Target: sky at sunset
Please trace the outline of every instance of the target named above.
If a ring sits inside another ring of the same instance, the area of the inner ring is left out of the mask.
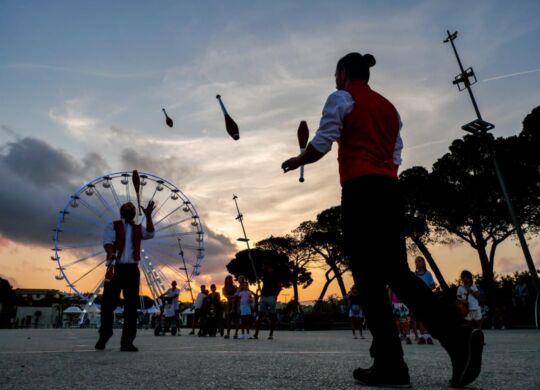
[[[296,172],[283,175],[280,162],[298,153],[296,130],[299,120],[306,120],[311,130],[316,130],[325,98],[336,88],[333,76],[337,59],[352,51],[373,54],[378,61],[371,73],[370,85],[394,103],[402,117],[404,147],[402,170],[419,164],[428,168],[447,151],[451,141],[464,135],[460,126],[476,118],[467,96],[450,83],[459,70],[450,46],[442,43],[447,29],[460,31],[456,44],[466,67],[474,66],[479,82],[473,87],[484,118],[495,125],[495,136],[510,136],[520,132],[522,119],[540,103],[539,1],[520,1],[511,6],[505,1],[272,1],[114,1],[0,1],[0,275],[17,287],[64,289],[65,283],[55,280],[55,263],[51,262],[52,233],[58,213],[73,192],[92,179],[113,172],[136,169],[166,178],[179,188],[195,203],[206,231],[207,251],[197,283],[222,283],[226,264],[243,245],[235,240],[242,234],[232,196],[237,194],[252,243],[270,236],[287,234],[305,220],[314,219],[319,212],[341,202],[335,147],[320,163],[306,167],[306,181],[300,185]],[[446,279],[453,282],[462,268],[480,272],[478,257],[467,245],[458,243],[430,247]],[[501,274],[526,269],[518,241],[509,239],[498,249],[495,270]],[[240,126],[241,139],[235,143],[224,131],[223,117],[214,95],[221,93],[230,113]],[[301,300],[316,299],[322,285],[321,270],[314,270],[315,284],[301,292]],[[530,250],[540,268],[540,238],[529,237]],[[164,125],[162,106],[176,122],[172,129]],[[337,284],[331,286],[329,293],[338,293]]]

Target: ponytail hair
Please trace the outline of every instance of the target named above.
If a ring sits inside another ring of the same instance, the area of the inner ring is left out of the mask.
[[[376,63],[374,56],[370,54],[361,55],[360,53],[354,52],[346,55],[339,60],[336,67],[338,71],[345,70],[350,81],[351,80],[360,80],[369,81],[370,76],[370,72],[369,68],[373,67]]]

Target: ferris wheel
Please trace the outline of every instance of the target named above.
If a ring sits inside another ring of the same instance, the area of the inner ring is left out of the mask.
[[[54,244],[52,260],[56,262],[58,274],[54,277],[59,281],[65,281],[69,289],[87,302],[86,310],[93,302],[103,288],[106,266],[106,255],[103,246],[103,232],[107,223],[120,219],[119,209],[122,204],[128,202],[136,203],[137,196],[131,178],[132,172],[117,172],[97,178],[85,185],[69,197],[57,220],[53,238]],[[194,204],[172,183],[153,174],[140,172],[139,195],[141,205],[146,206],[150,200],[155,202],[155,209],[152,215],[156,232],[152,239],[142,241],[140,267],[142,273],[140,295],[151,295],[159,303],[158,297],[166,291],[172,281],[177,280],[179,291],[189,291],[192,297],[191,280],[199,274],[204,254],[204,232],[202,223]],[[144,224],[144,214],[138,213],[134,222]]]

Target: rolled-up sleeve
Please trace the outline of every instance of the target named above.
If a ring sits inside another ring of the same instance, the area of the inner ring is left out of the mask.
[[[324,107],[319,127],[314,137],[310,143],[318,152],[325,154],[331,151],[332,143],[340,139],[344,117],[354,109],[354,101],[351,95],[347,91],[339,90],[329,95]]]
[[[149,232],[145,226],[142,230],[142,239],[145,240],[152,239],[154,237],[155,233],[156,232]]]
[[[113,222],[109,222],[105,227],[103,235],[103,245],[112,244],[114,244],[115,238],[116,240],[115,233]]]

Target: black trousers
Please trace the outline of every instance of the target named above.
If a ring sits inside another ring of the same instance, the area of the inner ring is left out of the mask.
[[[103,300],[101,310],[101,325],[99,332],[101,336],[108,337],[113,334],[113,327],[114,311],[118,304],[120,299],[120,293],[123,292],[124,302],[124,320],[121,341],[121,345],[131,345],[136,337],[137,327],[137,309],[139,298],[139,291],[140,273],[137,264],[116,264],[114,276],[110,282],[105,282],[104,287]]]
[[[386,176],[372,175],[352,179],[344,184],[342,192],[342,218],[345,247],[355,283],[361,294],[368,325],[373,337],[370,353],[376,362],[402,362],[403,352],[394,319],[386,286],[389,285],[404,303],[425,326],[431,334],[441,342],[447,349],[460,329],[462,320],[451,308],[440,301],[421,279],[411,272],[408,265],[403,225],[404,221],[404,214],[399,181]]]

